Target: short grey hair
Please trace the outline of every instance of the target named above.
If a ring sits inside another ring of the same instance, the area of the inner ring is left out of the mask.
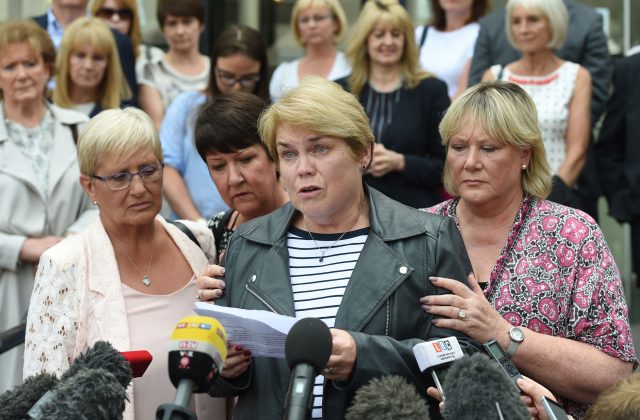
[[[515,7],[522,6],[525,10],[540,13],[543,17],[547,19],[551,33],[551,39],[547,47],[557,51],[564,43],[566,39],[569,21],[569,16],[567,8],[562,0],[509,0],[506,5],[505,24],[505,28],[508,39],[513,48],[517,48],[511,27],[511,15]]]
[[[129,107],[122,109],[111,109],[103,111],[90,120],[80,134],[77,145],[77,153],[80,172],[84,175],[90,176],[94,175],[103,158],[107,157],[115,159],[127,158],[141,151],[152,151],[159,161],[163,161],[162,149],[158,134],[152,121],[146,113],[134,107]]]

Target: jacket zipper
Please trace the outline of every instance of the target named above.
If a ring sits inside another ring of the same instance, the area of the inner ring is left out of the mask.
[[[264,299],[251,289],[250,288],[248,284],[245,284],[245,286],[246,290],[259,300],[273,312],[277,314],[279,313],[267,302]]]

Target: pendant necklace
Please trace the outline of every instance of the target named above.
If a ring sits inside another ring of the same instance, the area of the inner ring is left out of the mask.
[[[146,273],[144,275],[138,267],[126,252],[125,247],[123,242],[113,234],[110,235],[120,244],[121,250],[132,266],[138,273],[142,278],[142,283],[147,287],[151,285],[151,280],[148,275],[153,258],[154,251],[155,247],[155,220],[154,225],[152,239],[152,244],[151,253],[147,267]]]
[[[342,233],[338,239],[331,244],[328,248],[322,249],[318,244],[313,236],[313,235],[308,227],[307,223],[303,215],[303,222],[307,231],[311,238],[315,246],[320,253],[320,257],[318,261],[321,263],[323,262],[325,254],[345,236],[348,232],[352,231],[358,222],[360,211],[354,223],[350,229]],[[361,208],[364,206],[364,200],[363,200]]]

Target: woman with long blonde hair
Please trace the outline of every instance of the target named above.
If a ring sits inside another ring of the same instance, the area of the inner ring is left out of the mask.
[[[83,17],[73,22],[65,31],[56,59],[57,74],[56,85],[53,94],[53,101],[60,107],[78,110],[92,117],[104,109],[119,108],[126,100],[131,98],[131,93],[121,69],[117,48],[111,31],[102,21],[96,18]]]
[[[438,131],[439,120],[449,104],[446,84],[420,68],[412,21],[404,7],[394,0],[376,0],[365,3],[347,45],[346,54],[353,70],[349,77],[338,82],[358,97],[368,116],[376,139],[372,163],[366,173],[365,180],[370,186],[407,205],[417,207],[432,205],[440,201],[439,189],[445,154]]]

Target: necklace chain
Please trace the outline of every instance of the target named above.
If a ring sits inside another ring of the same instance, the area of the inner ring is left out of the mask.
[[[155,220],[154,222],[153,229],[151,253],[147,267],[146,273],[144,275],[141,271],[131,258],[126,252],[124,243],[111,232],[111,236],[118,242],[123,253],[133,267],[138,273],[142,278],[142,283],[146,286],[150,286],[151,280],[148,275],[153,258],[155,247]]]
[[[349,230],[344,232],[327,248],[323,250],[318,244],[310,230],[303,216],[303,222],[315,246],[319,250],[320,254],[319,262],[322,263],[324,259],[325,254],[345,236],[348,232],[352,231],[358,222],[360,214],[360,211],[354,223]],[[360,208],[364,207],[364,199]]]

